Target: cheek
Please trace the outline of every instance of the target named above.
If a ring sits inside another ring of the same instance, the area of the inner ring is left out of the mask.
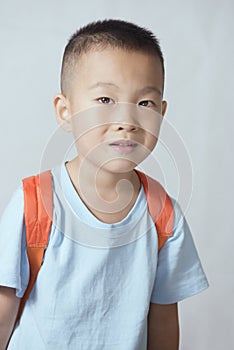
[[[76,114],[73,115],[71,120],[72,130],[74,136],[76,140],[80,139],[81,138],[89,138],[92,143],[93,138],[96,139],[100,137],[105,131],[106,127],[105,126],[108,119],[103,111],[103,108],[93,107],[91,108],[85,109]]]
[[[148,150],[152,151],[156,145],[157,143],[158,138],[155,136],[149,133],[146,133],[145,141],[145,145]]]
[[[100,128],[94,128],[96,129],[86,131],[82,133],[77,130],[78,129],[73,130],[73,134],[78,152],[79,152],[85,156],[86,155],[91,152],[95,152],[95,149],[97,149],[99,145],[103,142],[103,136],[105,132],[105,131]]]

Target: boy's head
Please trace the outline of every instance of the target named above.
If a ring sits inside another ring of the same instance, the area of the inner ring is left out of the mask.
[[[81,28],[72,35],[64,51],[61,74],[61,90],[62,94],[67,95],[72,85],[74,74],[76,69],[79,69],[79,59],[86,53],[97,50],[102,50],[109,47],[110,48],[122,49],[128,51],[136,51],[153,55],[159,59],[161,66],[163,79],[162,86],[162,93],[164,86],[164,61],[162,52],[157,39],[153,34],[153,33],[146,29],[138,26],[132,23],[121,20],[105,20],[91,23]]]
[[[65,130],[72,131],[75,138],[80,160],[90,157],[90,163],[98,167],[102,164],[110,163],[110,159],[116,159],[112,162],[113,168],[123,171],[141,162],[155,147],[160,126],[161,116],[166,112],[166,103],[163,99],[164,73],[164,66],[162,53],[157,40],[150,31],[139,27],[134,24],[117,20],[105,20],[90,24],[80,29],[72,36],[65,49],[62,66],[61,81],[62,94],[58,94],[55,98],[54,103],[59,122]]]

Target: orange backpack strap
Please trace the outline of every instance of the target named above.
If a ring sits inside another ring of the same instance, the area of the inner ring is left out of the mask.
[[[143,173],[137,170],[137,173],[143,185],[145,192],[147,200],[149,211],[152,218],[155,224],[158,237],[158,251],[160,250],[167,240],[173,234],[174,216],[174,211],[171,199],[166,192],[160,183]]]
[[[23,179],[24,199],[24,216],[26,231],[26,241],[27,253],[30,269],[30,276],[28,285],[20,304],[19,310],[17,315],[16,322],[19,320],[26,302],[34,285],[44,257],[44,252],[48,245],[49,238],[52,222],[53,209],[52,176],[50,170],[43,173]]]

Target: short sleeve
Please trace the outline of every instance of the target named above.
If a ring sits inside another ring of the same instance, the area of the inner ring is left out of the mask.
[[[24,205],[22,184],[21,184],[13,194],[7,206],[4,211],[0,221],[0,286],[15,288],[17,297],[22,297],[28,284],[29,276],[29,267],[26,250],[24,217]]]
[[[208,288],[208,282],[200,261],[189,227],[183,214],[177,202],[172,198],[175,216],[173,234],[161,249],[159,253],[156,276],[151,298],[151,302],[161,304],[168,304],[175,303],[194,295]]]

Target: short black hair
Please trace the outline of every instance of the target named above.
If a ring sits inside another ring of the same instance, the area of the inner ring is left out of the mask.
[[[140,51],[156,55],[160,60],[162,66],[163,80],[165,75],[164,60],[159,41],[153,33],[147,29],[126,21],[114,19],[106,19],[90,23],[76,31],[69,40],[65,48],[63,57],[61,73],[61,89],[62,93],[65,93],[70,81],[74,69],[77,63],[77,59],[82,56],[82,54],[86,53],[96,48],[103,49],[107,47],[120,48],[131,51]]]

